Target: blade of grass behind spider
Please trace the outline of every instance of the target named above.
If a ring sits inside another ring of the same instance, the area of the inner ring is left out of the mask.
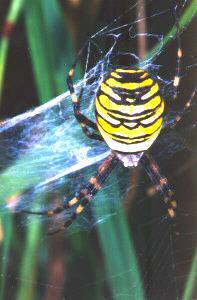
[[[26,11],[25,20],[26,22],[27,36],[30,48],[31,60],[38,92],[40,98],[45,100],[46,99],[51,98],[59,93],[64,91],[65,81],[65,75],[66,69],[64,66],[68,56],[70,55],[69,46],[72,47],[71,41],[68,38],[68,34],[59,8],[56,1],[50,1],[28,1]],[[38,259],[35,255],[38,249],[41,230],[40,225],[35,223],[27,228],[26,244],[23,255],[23,261],[21,267],[20,274],[21,278],[31,278],[35,279]],[[17,299],[26,299],[27,293],[29,299],[35,299],[33,285],[24,283],[19,286],[17,294]],[[62,43],[63,37],[66,42]],[[43,100],[39,103],[42,104]],[[44,201],[44,197],[41,201]]]
[[[68,71],[69,63],[74,60],[73,46],[70,34],[66,27],[63,19],[63,15],[56,0],[28,0],[25,15],[25,21],[30,53],[35,80],[39,97],[41,99],[40,104],[65,90],[65,75]],[[39,256],[34,255],[39,251],[39,243],[41,231],[39,222],[27,227],[26,239],[26,243],[23,255],[23,261],[21,265],[20,276],[22,278],[30,278],[35,280],[36,276],[36,270],[38,266],[38,262]],[[17,299],[20,300],[26,299],[26,295],[28,294],[28,299],[35,299],[35,291],[32,287],[35,285],[29,284],[27,280],[20,285],[17,294]],[[47,247],[47,243],[42,246],[42,253],[44,247]],[[43,202],[45,201],[44,197],[40,200]],[[44,295],[50,295],[50,288],[48,293]],[[55,274],[51,277],[58,276],[58,274]],[[50,268],[47,273],[50,274]]]
[[[76,55],[73,51],[74,47],[71,39],[70,32],[67,30],[63,21],[63,16],[56,1],[52,0],[45,0],[43,1],[29,1],[26,17],[26,23],[31,56],[36,81],[40,98],[43,99],[49,98],[58,94],[64,91],[66,86],[65,82],[66,76],[68,73],[70,65],[75,59]],[[87,242],[82,239],[81,235],[78,235],[73,243],[72,237],[70,240],[72,244],[73,254],[73,261],[72,268],[78,256],[81,257],[80,251],[84,251],[87,255],[89,263],[93,264],[91,261],[92,254],[90,254],[91,249],[87,240]],[[80,78],[80,70],[78,66],[75,72],[75,78]],[[51,292],[45,294],[46,299]],[[80,140],[82,132],[80,132],[79,138]],[[36,23],[35,22],[35,16],[37,16]]]
[[[190,272],[187,280],[182,300],[189,300],[194,299],[193,296],[194,298],[195,289],[197,285],[197,275],[196,277],[197,271],[197,249],[196,249],[191,266]]]
[[[1,260],[1,264],[0,271],[1,275],[0,286],[0,298],[1,300],[5,299],[5,294],[4,296],[5,291],[5,287],[7,275],[7,267],[8,267],[10,251],[11,243],[13,239],[13,220],[11,215],[7,215],[3,216],[3,214],[0,219],[1,222],[0,223],[1,228],[0,229],[1,233],[0,234],[0,246],[1,252],[0,250]]]
[[[99,224],[97,228],[103,252],[107,277],[106,280],[110,287],[113,299],[118,300],[122,299],[127,300],[140,300],[144,299],[143,283],[142,283],[132,239],[132,235],[127,224],[125,213],[121,205],[115,216],[111,216],[106,221]],[[104,206],[105,213],[110,214],[111,208],[109,194],[103,190],[97,197],[97,202],[103,203],[103,198],[106,199]],[[111,186],[110,193],[116,195],[117,199],[121,199],[121,195],[118,186],[113,185],[113,182],[117,182],[116,174],[113,174],[110,179]],[[99,206],[99,215],[101,214],[102,206]],[[98,214],[98,208],[95,207],[95,213]]]
[[[28,227],[26,233],[26,238],[24,242],[24,245],[23,250],[21,254],[22,260],[20,266],[20,273],[21,283],[18,288],[17,290],[16,297],[17,300],[26,300],[27,298],[27,294],[29,300],[33,299],[37,299],[35,297],[36,290],[34,282],[36,281],[38,262],[40,258],[39,256],[40,246],[41,227],[39,223],[34,220],[32,220],[30,225]]]
[[[0,43],[0,104],[1,102],[1,98],[3,87],[5,71],[8,51],[10,38],[11,34],[16,23],[20,15],[23,8],[24,0],[13,0],[9,6],[7,14],[1,30]],[[1,234],[2,232],[1,241],[1,257],[5,259],[1,259],[0,272],[2,275],[0,283],[0,299],[4,299],[5,286],[6,280],[6,275],[9,258],[8,260],[9,255],[12,238],[13,238],[12,217],[11,215],[1,215]],[[6,234],[4,233],[6,228]]]
[[[159,43],[150,51],[148,53],[145,58],[146,61],[155,55],[167,46],[167,44],[171,42],[176,36],[177,32],[177,27],[178,26],[174,25],[171,30],[167,33],[162,41],[162,47],[160,43]],[[182,15],[179,22],[180,29],[182,29],[182,30],[186,28],[196,15],[197,13],[197,7],[196,0],[193,0],[189,6],[185,10]],[[143,65],[143,62],[142,63]]]
[[[35,79],[39,95],[42,100],[49,99],[65,91],[66,85],[66,75],[68,73],[71,62],[73,62],[75,57],[75,53],[73,53],[73,45],[70,34],[65,25],[63,14],[56,0],[28,0],[25,17],[28,41],[30,48],[30,52]],[[79,67],[76,71],[76,77],[79,78]]]
[[[24,0],[12,0],[12,1],[8,9],[8,12],[4,22],[0,37],[0,102],[3,88],[4,77],[8,51],[9,43],[11,34],[13,30],[14,26],[17,21],[24,6]]]

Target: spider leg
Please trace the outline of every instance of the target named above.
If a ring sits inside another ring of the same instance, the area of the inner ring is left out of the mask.
[[[119,161],[119,160],[115,155],[111,154],[106,159],[99,167],[97,173],[89,179],[88,183],[81,188],[75,197],[74,197],[66,203],[61,206],[59,206],[52,210],[40,212],[38,212],[23,210],[23,213],[33,214],[40,215],[45,215],[49,217],[52,217],[60,213],[73,207],[74,209],[69,218],[64,224],[64,225],[56,230],[57,231],[50,232],[50,234],[56,233],[62,230],[66,227],[70,226],[77,216],[79,214],[83,211],[85,207],[93,198],[100,189],[108,177]]]
[[[195,97],[197,88],[195,87],[194,91],[192,93],[189,98],[189,99],[186,103],[181,111],[177,113],[177,114],[174,120],[172,120],[174,121],[169,123],[171,124],[167,124],[167,121],[166,123],[162,129],[163,132],[165,130],[167,132],[172,128],[176,127],[179,122],[183,117],[185,113],[190,108],[192,104],[193,98]]]
[[[75,207],[74,211],[71,215],[69,219],[64,223],[63,227],[58,229],[58,232],[62,230],[66,227],[70,226],[75,219],[76,219],[77,215],[81,213],[90,202],[96,194],[101,188],[104,183],[112,171],[116,166],[118,164],[119,160],[115,155],[109,155],[107,159],[102,163],[98,169],[98,170],[94,176],[90,178],[90,179],[84,188],[82,188],[78,194],[78,197],[75,197],[68,202],[68,206],[71,207],[74,205]]]
[[[177,29],[177,55],[176,53],[177,60],[176,64],[175,73],[173,81],[173,86],[174,90],[173,97],[174,100],[177,100],[178,94],[178,90],[180,83],[181,75],[181,71],[183,52],[181,42],[180,33],[181,35],[181,28],[179,18],[180,20],[180,16],[185,7],[186,2],[184,2],[182,3],[184,4],[180,5],[180,9],[178,13],[178,7],[179,6],[175,7],[175,25]],[[182,118],[185,112],[191,105],[191,104],[196,92],[196,86],[195,88],[191,95],[189,99],[184,106],[183,110],[181,112],[177,113],[176,117],[173,123],[165,126],[164,129],[173,128],[177,125],[177,124]]]
[[[173,84],[174,92],[173,99],[176,100],[178,95],[178,88],[180,83],[181,73],[181,67],[183,54],[180,35],[181,30],[180,26],[179,21],[180,12],[184,9],[183,8],[182,6],[181,11],[180,10],[178,14],[177,11],[178,7],[176,7],[175,16],[175,25],[177,29],[177,52],[176,57],[177,55],[177,61],[176,65],[174,78],[173,80]]]
[[[145,168],[147,173],[154,184],[154,186],[151,191],[151,195],[158,191],[164,195],[164,201],[168,206],[167,215],[172,218],[175,216],[175,210],[177,206],[176,200],[173,199],[174,193],[166,177],[162,175],[159,167],[155,160],[149,154],[145,154],[142,158],[142,162]]]
[[[82,54],[89,42],[89,40],[88,40],[79,52],[69,72],[67,77],[67,81],[68,89],[69,89],[73,105],[73,107],[74,115],[76,119],[81,126],[84,133],[88,138],[103,141],[103,139],[101,135],[94,133],[91,132],[88,127],[89,127],[98,132],[98,129],[96,124],[81,113],[80,106],[81,100],[83,93],[83,88],[81,89],[79,97],[77,95],[75,91],[74,86],[73,79],[76,65]]]
[[[176,127],[176,126],[182,118],[186,111],[191,107],[192,101],[196,93],[196,86],[195,88],[191,95],[189,99],[184,106],[184,107],[181,112],[178,113],[176,117],[174,122],[169,126],[172,128]]]

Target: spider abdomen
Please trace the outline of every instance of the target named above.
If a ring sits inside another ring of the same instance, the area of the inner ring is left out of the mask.
[[[149,148],[158,136],[161,130],[163,120],[164,102],[159,93],[159,86],[147,72],[141,69],[135,68],[129,68],[125,69],[117,69],[110,73],[103,83],[100,85],[95,102],[96,119],[98,128],[105,141],[112,150],[129,153],[142,152]]]

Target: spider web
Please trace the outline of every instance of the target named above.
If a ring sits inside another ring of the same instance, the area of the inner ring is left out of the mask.
[[[7,207],[18,210],[25,209],[32,205],[37,195],[45,192],[60,191],[60,196],[65,193],[64,188],[68,182],[70,187],[70,177],[73,173],[103,160],[110,152],[104,143],[89,140],[81,134],[81,129],[74,117],[72,111],[72,104],[68,91],[40,107],[6,121],[0,128],[1,150],[0,162],[2,171],[1,180],[3,184],[1,186],[1,194],[3,199],[8,203]],[[142,19],[135,19],[130,23],[123,23],[123,16],[130,14],[136,9],[136,3],[122,15],[90,37],[84,56],[86,61],[84,78],[76,84],[75,88],[78,95],[83,87],[82,108],[84,113],[95,121],[94,112],[94,101],[98,88],[108,72],[116,67],[121,67],[125,65],[137,65],[146,69],[155,77],[159,79],[161,88],[165,99],[172,96],[173,90],[172,86],[173,72],[171,77],[163,77],[158,74],[166,67],[157,63],[157,58],[162,56],[165,50],[163,43],[164,37],[162,34],[144,33],[150,44],[158,46],[157,50],[152,57],[142,60],[131,50],[136,43],[138,36],[136,26]],[[172,136],[169,144],[169,135],[168,138],[169,148],[164,152],[168,151],[168,156],[174,154],[181,146],[181,138]],[[158,21],[164,15],[172,15],[172,9],[167,9],[163,11],[155,11],[145,19]],[[171,111],[165,122],[166,126],[174,120],[176,114]],[[9,191],[5,182],[8,178],[12,183],[12,178],[15,183]],[[79,180],[77,179],[78,185],[75,181],[73,186],[79,188]],[[20,184],[20,190],[17,188]],[[48,209],[44,203],[45,209]]]
[[[130,185],[131,171],[120,167],[92,203],[93,213],[88,209],[74,226],[70,234],[79,229],[87,229],[93,231],[98,226],[106,223],[109,219],[116,220],[117,214],[123,200],[126,206],[129,202],[127,195],[137,189],[137,194],[131,214],[132,232],[145,290],[149,299],[178,299],[182,293],[182,286],[189,271],[192,254],[195,248],[195,241],[196,233],[193,226],[196,214],[192,209],[194,201],[194,197],[190,190],[193,182],[189,179],[187,164],[195,164],[195,158],[188,160],[189,155],[194,157],[196,146],[194,141],[188,146],[186,136],[193,140],[196,123],[187,116],[184,124],[177,130],[162,134],[152,149],[152,153],[161,166],[163,173],[167,174],[178,191],[179,207],[175,224],[165,219],[165,206],[160,195],[154,195],[151,200],[147,196],[147,191],[151,185],[150,181],[142,171],[140,178],[135,184]],[[81,128],[73,117],[71,100],[68,91],[42,106],[6,121],[0,128],[0,148],[1,181],[0,192],[3,203],[1,208],[3,213],[7,214],[13,211],[19,212],[24,209],[45,210],[52,208],[62,201],[63,195],[73,195],[95,170],[110,152],[104,143],[89,140],[81,132]],[[75,84],[75,88],[78,95],[83,87],[82,108],[84,113],[94,121],[94,101],[98,87],[107,73],[115,67],[127,65],[138,65],[149,71],[154,77],[158,77],[164,98],[170,102],[173,92],[172,86],[175,67],[164,63],[166,57],[172,50],[163,47],[164,33],[158,32],[144,33],[151,47],[159,45],[157,52],[152,56],[142,61],[136,54],[136,46],[138,37],[136,25],[141,20],[132,15],[137,5],[133,5],[123,16],[129,16],[130,22],[125,24],[122,17],[113,20],[111,24],[101,29],[90,38],[82,58],[86,62],[85,67],[84,78]],[[71,277],[65,289],[72,300],[86,289],[93,289],[106,283],[107,279],[101,277],[98,281],[90,282],[86,286],[83,281],[76,292]],[[157,22],[167,19],[174,23],[173,13],[176,9],[172,8],[163,10],[159,9],[154,10],[145,20]],[[135,293],[137,283],[133,281],[129,290],[118,290],[116,294],[117,299],[128,299],[129,295]],[[189,76],[192,67],[195,63],[189,58],[187,64],[183,67],[182,80]],[[129,265],[126,273],[117,274],[111,280],[115,282],[134,271]],[[21,222],[29,227],[35,221],[35,217],[25,215]],[[166,117],[166,126],[173,123],[177,112],[172,110]],[[63,213],[50,223],[54,227],[65,220],[67,214]],[[41,289],[48,284],[30,281],[30,284],[36,284]],[[63,286],[49,284],[50,288],[64,290]],[[106,203],[106,195],[110,206],[105,209]],[[40,222],[46,218],[38,217],[36,221]],[[113,299],[113,296],[106,295],[106,299]],[[197,175],[193,170],[192,179]],[[45,243],[45,238],[40,242]],[[19,278],[14,280],[24,280]],[[185,191],[182,186],[186,187]]]

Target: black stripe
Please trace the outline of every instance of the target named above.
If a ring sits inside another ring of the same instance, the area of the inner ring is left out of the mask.
[[[115,94],[121,98],[121,100],[117,100],[110,95],[101,90],[101,87],[99,90],[97,94],[97,97],[101,96],[99,95],[104,95],[108,97],[113,103],[118,104],[122,104],[126,106],[135,105],[140,105],[145,104],[155,97],[159,95],[159,90],[154,94],[148,98],[144,100],[141,99],[143,96],[147,94],[150,90],[156,83],[154,81],[152,85],[148,87],[144,87],[134,90],[127,90],[120,88],[110,87],[105,81],[104,83],[107,87],[111,88],[114,93]],[[131,103],[125,99],[128,98],[134,98],[134,99],[133,103]],[[140,93],[136,95],[136,90],[137,92],[139,91]]]
[[[152,133],[143,135],[141,136],[136,137],[132,138],[126,137],[116,134],[108,132],[107,130],[102,127],[98,120],[97,121],[99,125],[102,129],[104,131],[108,134],[112,135],[111,136],[119,138],[125,140],[123,139],[127,139],[131,141],[135,139],[144,138],[148,137],[146,138],[148,138],[152,136],[162,125],[162,124],[154,131]],[[118,139],[117,141],[119,142]]]
[[[160,103],[153,109],[147,109],[147,110],[140,113],[132,114],[133,115],[129,114],[120,112],[122,111],[113,110],[109,109],[102,104],[98,96],[97,99],[102,108],[103,108],[107,111],[113,113],[126,117],[137,116],[144,115],[146,113],[153,112],[158,109],[161,105],[162,101],[163,102],[162,98],[160,98]]]
[[[136,125],[132,127],[129,126],[124,123],[128,121],[126,120],[119,120],[120,122],[120,124],[115,124],[111,123],[103,117],[97,112],[96,113],[96,118],[98,123],[99,123],[98,120],[97,116],[98,117],[99,117],[105,121],[106,123],[110,124],[111,127],[115,128],[119,128],[121,125],[126,128],[130,130],[133,130],[139,127],[140,126],[144,127],[142,128],[147,128],[153,125],[154,124],[162,117],[163,113],[163,112],[155,119],[150,123],[146,124],[142,124],[141,121],[141,119],[138,119],[138,120],[134,122],[135,121],[131,121],[128,123],[136,123]],[[103,127],[99,124],[102,128],[103,130]],[[149,118],[148,116],[147,119]]]
[[[156,111],[162,106],[162,101],[161,101],[158,107],[151,112],[153,113],[148,113],[143,117],[135,119],[129,120],[127,118],[123,118],[116,116],[115,116],[110,113],[107,114],[111,117],[111,118],[121,122],[121,124],[124,122],[131,123],[135,123],[140,122],[144,120],[148,119],[155,115]],[[162,117],[163,113],[163,111],[158,118],[157,119],[161,117]]]
[[[139,140],[134,141],[132,142],[128,142],[114,139],[114,138],[111,139],[122,144],[129,145],[133,144],[137,144],[142,143],[148,140],[150,138],[144,138],[144,139],[139,141]]]
[[[155,81],[151,78],[149,79],[152,79],[153,83],[151,85],[143,87],[144,86],[135,89],[131,89],[131,90],[126,88],[120,87],[112,87],[106,82],[109,78],[107,78],[105,82],[104,80],[104,82],[107,86],[116,91],[118,91],[117,95],[118,93],[118,96],[121,92],[122,91],[126,92],[130,94],[137,92],[141,92],[145,90],[148,91],[149,91],[149,89],[157,82],[153,82]],[[129,83],[127,84],[132,83],[136,83],[131,81],[126,83]]]
[[[163,114],[162,112],[159,116],[150,123],[146,124],[144,124],[140,122],[142,120],[139,120],[138,125],[139,126],[132,127],[132,128],[125,124],[122,124],[124,127],[131,130],[136,128],[140,126],[144,128],[146,128],[150,127],[156,123],[160,118],[161,120],[161,118]]]
[[[118,78],[114,76],[113,76],[112,72],[110,75],[105,81],[111,78],[116,80],[117,82],[124,83],[140,83],[149,78],[152,79],[149,75],[148,72],[146,76],[147,77],[141,78],[140,77],[145,74],[145,72],[143,73],[119,73],[115,72],[113,73],[117,73],[116,74],[121,76],[121,78]]]
[[[108,113],[109,116],[114,119],[121,122],[123,121],[124,122],[130,123],[135,122],[135,123],[139,121],[137,120],[144,120],[148,118],[153,116],[155,113],[156,112],[151,112],[153,113],[150,113],[143,117],[136,119],[128,120],[127,118],[123,118],[115,116],[110,113]]]
[[[135,129],[138,127],[139,127],[140,124],[137,123],[134,127],[131,128],[124,124],[125,123],[120,121],[120,124],[116,124],[118,125],[110,123],[109,121],[104,118],[97,112],[96,111],[96,115],[97,121],[102,128],[103,128],[100,124],[97,117],[99,117],[105,121],[106,123],[110,124],[111,127],[115,128],[119,128],[121,125],[130,130]]]
[[[122,140],[121,142],[121,140],[117,140],[114,138],[111,139],[122,144],[130,145],[131,144],[137,144],[142,143],[150,139],[151,136],[148,137],[146,137],[142,140],[141,141],[139,140],[131,142],[127,142]],[[157,130],[156,130],[150,135],[153,135],[156,131],[160,129],[162,125],[158,127]]]

